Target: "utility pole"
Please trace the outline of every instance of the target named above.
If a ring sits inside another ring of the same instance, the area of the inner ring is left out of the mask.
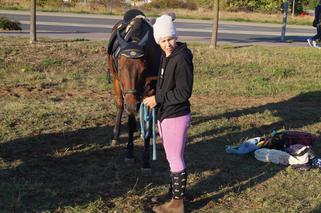
[[[217,46],[217,39],[218,29],[219,13],[219,0],[214,0],[213,11],[214,11],[213,24],[212,31],[212,35],[210,44],[210,48],[216,48]]]
[[[281,37],[281,41],[284,41],[285,39],[286,27],[288,12],[288,0],[284,0],[284,8],[283,21],[282,28]]]
[[[110,9],[109,12],[111,16],[112,14],[112,12],[113,0],[110,0]]]
[[[295,8],[296,0],[292,0],[292,17],[294,17],[295,13]]]
[[[30,43],[35,43],[37,39],[36,36],[36,0],[31,0],[30,13]]]

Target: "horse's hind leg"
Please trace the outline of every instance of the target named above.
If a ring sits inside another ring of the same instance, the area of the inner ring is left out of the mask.
[[[128,138],[127,151],[127,155],[125,161],[128,162],[133,162],[134,160],[134,142],[133,144],[134,136],[134,132],[135,132],[137,127],[135,115],[129,115],[128,118]]]

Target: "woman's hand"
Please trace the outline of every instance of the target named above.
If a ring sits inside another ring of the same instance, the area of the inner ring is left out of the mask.
[[[143,103],[147,106],[152,109],[153,108],[157,105],[155,96],[151,96],[146,98],[143,100]]]

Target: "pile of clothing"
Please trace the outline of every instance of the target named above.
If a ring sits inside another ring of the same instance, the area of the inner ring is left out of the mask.
[[[254,151],[254,155],[257,160],[265,162],[271,162],[276,164],[287,165],[291,165],[293,168],[303,170],[308,170],[311,168],[321,168],[321,158],[316,156],[312,149],[313,144],[320,138],[308,132],[298,131],[284,130],[282,131],[272,131],[271,135],[264,137],[257,137],[253,138],[243,141],[240,145],[234,146],[226,146],[225,151],[231,154],[246,154]]]

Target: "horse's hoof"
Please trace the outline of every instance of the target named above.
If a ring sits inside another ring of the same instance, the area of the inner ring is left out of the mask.
[[[152,171],[151,168],[141,168],[142,176],[146,177],[151,176]]]
[[[118,143],[118,141],[114,139],[113,139],[110,144],[112,146],[116,146]]]
[[[125,163],[128,164],[134,164],[135,160],[134,158],[128,158],[126,157],[125,159]]]

